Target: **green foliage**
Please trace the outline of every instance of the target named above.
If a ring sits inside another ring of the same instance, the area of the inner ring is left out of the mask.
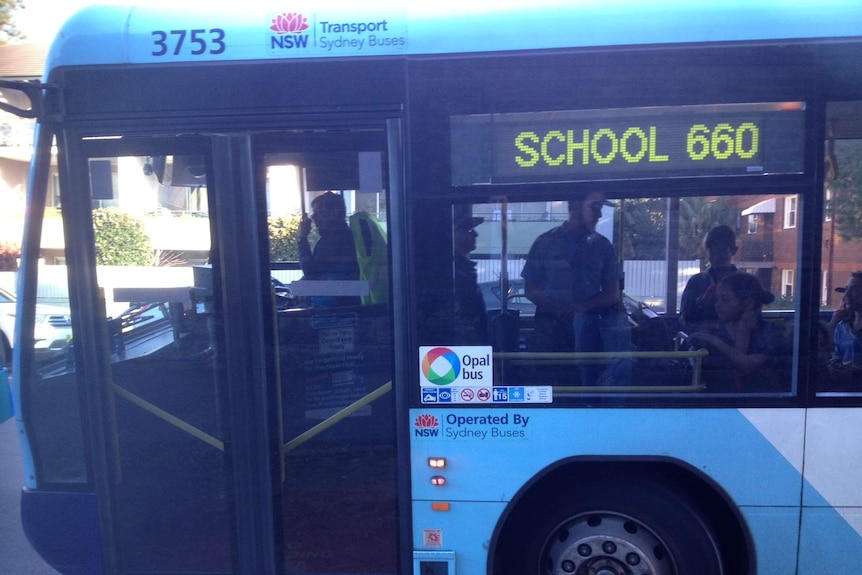
[[[667,198],[644,198],[642,199],[629,199],[625,201],[623,255],[626,260],[660,260],[665,259],[667,226]],[[688,197],[680,200],[679,245],[679,259],[705,259],[706,255],[703,251],[703,241],[709,230],[718,225],[725,224],[736,230],[737,210],[732,207],[729,197]]]
[[[150,239],[142,222],[114,208],[101,208],[93,211],[93,224],[95,236],[97,265],[128,266],[147,266],[153,264],[153,251],[150,244]]]
[[[680,203],[680,216],[679,259],[707,259],[703,244],[706,234],[713,228],[719,225],[727,225],[736,231],[737,212],[730,204],[730,197],[695,197],[683,198]]]
[[[626,260],[661,260],[665,258],[666,236],[666,208],[667,200],[663,198],[646,198],[644,199],[629,199],[625,200],[624,217],[624,228],[623,255]]]
[[[835,155],[837,167],[837,177],[826,184],[832,193],[832,198],[826,207],[833,216],[837,232],[843,241],[862,239],[862,140],[837,140],[835,144]]]
[[[13,17],[13,11],[25,8],[24,0],[0,0],[0,45],[4,44],[13,39],[23,39],[26,37],[16,28]]]
[[[281,261],[298,261],[299,257],[298,242],[298,229],[301,218],[301,214],[295,214],[286,218],[282,217],[270,218],[268,222],[270,250],[270,261],[276,262]],[[309,237],[310,243],[314,244],[318,236],[314,227]]]
[[[20,258],[20,245],[6,242],[0,242],[0,271],[13,271],[17,270],[17,259]]]

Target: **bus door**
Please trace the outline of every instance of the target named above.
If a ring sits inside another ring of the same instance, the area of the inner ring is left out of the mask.
[[[60,159],[61,193],[55,206],[64,219],[65,250],[52,257],[69,279],[64,306],[71,310],[72,326],[63,341],[22,363],[27,374],[21,391],[35,472],[23,503],[25,517],[52,516],[51,526],[34,518],[27,535],[54,565],[80,565],[110,573],[394,573],[398,572],[396,464],[388,230],[390,206],[398,188],[396,122],[368,126],[236,135],[79,137]],[[64,550],[55,543],[61,524],[83,534]],[[344,206],[332,219],[318,199]],[[40,266],[40,283],[48,282],[54,270]],[[81,405],[81,417],[68,415]]]
[[[254,145],[260,183],[265,182],[269,233],[269,269],[273,284],[279,388],[282,424],[282,516],[285,542],[284,557],[287,573],[397,573],[397,513],[395,429],[389,235],[390,207],[399,188],[389,143],[395,139],[382,127],[375,128],[305,131],[259,136]]]

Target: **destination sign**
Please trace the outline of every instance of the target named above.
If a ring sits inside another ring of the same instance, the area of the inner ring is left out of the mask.
[[[736,104],[475,115],[450,117],[452,184],[456,186],[491,184],[655,178],[783,174],[802,173],[804,157],[804,102],[783,102],[776,103]]]

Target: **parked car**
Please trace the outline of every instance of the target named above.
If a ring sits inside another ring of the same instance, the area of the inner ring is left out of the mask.
[[[517,310],[520,317],[527,318],[532,318],[535,313],[535,304],[526,297],[525,292],[524,279],[513,279],[509,281],[509,288],[507,294],[507,309]],[[482,295],[487,310],[502,309],[501,286],[500,280],[499,281],[483,282],[479,284],[479,288]]]
[[[38,355],[52,357],[61,355],[69,344],[72,335],[70,311],[63,307],[41,304],[37,304],[36,308],[35,341],[35,348]],[[0,344],[3,363],[7,366],[11,364],[12,356],[11,351],[15,343],[14,339],[16,312],[16,299],[14,295],[0,287]]]
[[[518,310],[520,317],[533,317],[535,313],[535,304],[526,297],[524,279],[518,278],[509,281],[509,287],[507,297],[507,309]],[[645,319],[659,318],[659,314],[645,303],[635,299],[624,293],[623,300],[627,314],[633,321],[638,322]],[[501,293],[501,285],[499,281],[479,283],[479,287],[487,309],[501,309],[502,304]]]

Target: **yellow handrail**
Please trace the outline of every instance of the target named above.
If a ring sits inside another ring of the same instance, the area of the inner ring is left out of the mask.
[[[286,443],[282,447],[282,454],[292,450],[311,439],[363,407],[364,407],[392,390],[392,382],[390,381],[339,411],[333,415]]]
[[[218,449],[224,452],[224,443],[220,440],[208,434],[138,396],[115,384],[113,386],[115,393],[155,416]]]

